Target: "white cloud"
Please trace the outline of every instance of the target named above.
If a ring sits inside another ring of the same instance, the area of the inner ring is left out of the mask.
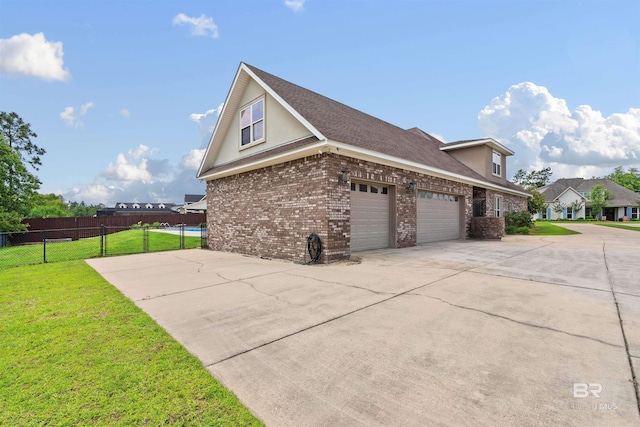
[[[142,158],[137,164],[132,160],[136,160],[136,156],[131,156],[128,158],[123,153],[119,153],[115,163],[110,163],[106,170],[101,174],[105,177],[117,181],[140,181],[144,183],[152,183],[153,181],[151,173],[147,169],[147,158]]]
[[[199,169],[201,163],[205,153],[206,149],[195,149],[190,151],[187,155],[182,158],[181,164],[184,168],[194,170],[194,171]]]
[[[298,12],[302,10],[304,6],[306,0],[285,0],[284,3],[285,5],[295,12]]]
[[[115,161],[109,163],[107,167],[96,176],[91,183],[83,187],[74,188],[69,191],[60,192],[66,200],[84,201],[88,203],[96,204],[101,203],[112,207],[119,201],[158,202],[182,203],[185,194],[205,194],[205,186],[195,178],[195,171],[199,166],[204,150],[195,149],[190,151],[176,164],[168,159],[157,159],[160,150],[141,144],[117,155]]]
[[[183,13],[180,13],[173,18],[173,25],[191,25],[191,35],[198,36],[210,36],[217,39],[219,35],[218,30],[218,26],[214,23],[212,18],[208,17],[203,14],[197,18],[187,16]]]
[[[23,33],[6,39],[0,39],[0,72],[5,72],[21,74],[41,78],[47,80],[57,80],[66,81],[70,76],[69,71],[63,68],[63,42],[51,42],[47,41],[43,33],[39,33],[32,35]]]
[[[94,204],[102,203],[110,207],[121,201],[156,202],[165,202],[182,203],[185,194],[205,194],[205,185],[195,178],[195,171],[199,168],[216,121],[223,108],[223,103],[216,108],[202,113],[191,114],[190,118],[197,123],[201,139],[201,147],[189,150],[177,163],[168,159],[158,159],[159,149],[142,144],[116,155],[116,159],[97,175],[90,184],[61,193],[66,200],[83,201]],[[70,116],[77,120],[72,106]]]
[[[145,144],[140,144],[139,146],[134,149],[132,149],[128,150],[128,153],[131,158],[136,159],[140,158],[143,154],[148,153],[151,151],[148,146],[144,145]]]
[[[554,97],[545,87],[525,82],[510,87],[506,93],[493,99],[478,115],[479,124],[485,136],[492,137],[511,147],[517,154],[510,160],[512,173],[521,168],[527,170],[551,166],[555,178],[579,176],[588,177],[608,174],[617,165],[640,167],[640,108],[631,108],[627,113],[615,113],[605,118],[600,112],[587,105],[581,105],[573,110],[569,109],[564,99]]]
[[[94,107],[95,104],[93,102],[89,102],[77,108],[71,106],[66,107],[64,111],[59,115],[62,120],[66,122],[70,126],[76,128],[84,128],[84,122],[78,118],[86,114],[90,108]]]
[[[120,115],[125,118],[129,118],[130,116],[130,111],[127,109],[124,108],[119,111],[119,113]]]
[[[203,146],[207,145],[217,122],[218,118],[222,111],[224,105],[221,103],[217,108],[211,109],[203,113],[192,113],[190,116],[191,120],[197,123],[198,126],[198,130],[201,140]]]

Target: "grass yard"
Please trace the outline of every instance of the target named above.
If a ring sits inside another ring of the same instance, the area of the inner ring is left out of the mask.
[[[551,223],[546,221],[537,221],[534,223],[534,227],[531,231],[531,235],[545,236],[564,235],[581,234],[575,231],[564,228],[556,224]]]
[[[70,242],[48,243],[46,247],[46,254],[47,262],[55,262],[86,259],[100,256],[100,237],[94,237]],[[144,248],[143,229],[133,229],[105,235],[105,242],[106,255],[118,255],[142,253]],[[43,244],[35,244],[0,248],[0,268],[42,263],[44,259]],[[148,246],[149,252],[154,252],[168,250],[176,250],[180,248],[180,236],[161,232],[149,232],[149,241]],[[200,247],[200,236],[185,236],[184,243],[186,249]]]
[[[0,412],[0,426],[55,425],[190,425],[219,426],[262,425],[236,398],[203,368],[198,360],[188,352],[149,317],[99,275],[82,260],[0,270]]]
[[[636,231],[640,232],[640,227],[636,226],[626,225],[622,223],[610,222],[598,221],[600,222],[594,222],[594,224],[607,227],[623,229],[628,230]]]

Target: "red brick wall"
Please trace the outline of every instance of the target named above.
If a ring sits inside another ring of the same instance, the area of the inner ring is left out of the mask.
[[[327,214],[328,184],[326,165],[326,158],[316,155],[306,158],[208,182],[207,187],[208,213],[208,246],[215,250],[243,253],[258,256],[303,261],[306,249],[306,237],[312,233],[317,233],[326,245],[328,220]]]
[[[390,187],[390,196],[395,195],[395,247],[407,247],[416,245],[416,192],[406,193],[410,181],[416,181],[416,188],[458,195],[464,204],[465,218],[465,237],[469,237],[472,212],[472,186],[448,180],[333,154],[319,154],[302,159],[208,182],[207,186],[208,208],[208,236],[210,249],[243,253],[258,256],[287,259],[300,262],[305,258],[307,236],[311,233],[318,233],[323,243],[322,263],[350,257],[350,183],[339,185],[338,176],[342,170],[349,170],[351,179],[385,184]],[[503,194],[505,206],[526,203],[524,199]],[[487,191],[487,210],[493,209],[493,193]]]

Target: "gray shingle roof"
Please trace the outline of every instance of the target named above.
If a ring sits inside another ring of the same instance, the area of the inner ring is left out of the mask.
[[[496,185],[447,153],[440,150],[445,144],[427,133],[416,128],[406,130],[396,126],[278,77],[245,63],[244,65],[282,98],[287,103],[328,139],[414,162]],[[505,188],[524,192],[524,190],[510,182]],[[250,160],[246,158],[235,162],[241,164]],[[210,173],[220,167],[214,167],[205,173]],[[250,159],[255,160],[253,155]]]
[[[195,203],[201,201],[205,196],[206,195],[192,194],[185,194],[184,199],[184,203]]]
[[[429,139],[396,126],[280,78],[249,65],[245,64],[252,71],[324,135],[329,139],[401,158],[469,177],[485,181],[485,178],[451,156],[438,149],[445,144],[435,139]]]

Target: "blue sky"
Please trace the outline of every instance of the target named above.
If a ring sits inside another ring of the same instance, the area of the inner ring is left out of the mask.
[[[185,193],[204,193],[204,186],[195,179],[196,168],[240,60],[404,128],[417,126],[448,141],[491,136],[517,152],[510,160],[510,175],[518,168],[552,167],[554,178],[604,175],[618,165],[640,168],[640,1],[398,1],[266,0],[158,2],[146,1],[0,1],[0,111],[16,111],[39,136],[34,142],[48,151],[37,174],[43,182],[41,191],[61,193],[66,199],[113,205],[118,201],[152,201],[181,202]]]

